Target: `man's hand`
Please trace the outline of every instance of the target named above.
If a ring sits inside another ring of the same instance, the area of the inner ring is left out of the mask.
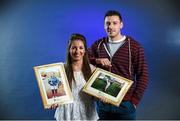
[[[96,64],[100,64],[104,67],[111,67],[112,66],[111,63],[108,58],[99,58],[97,59],[96,60]]]

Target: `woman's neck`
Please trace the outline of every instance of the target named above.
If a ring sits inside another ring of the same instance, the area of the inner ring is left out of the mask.
[[[81,71],[83,62],[82,60],[80,61],[76,61],[72,62],[72,67],[73,71]]]

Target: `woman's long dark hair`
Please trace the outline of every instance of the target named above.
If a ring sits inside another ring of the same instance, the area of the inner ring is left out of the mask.
[[[66,61],[65,68],[68,80],[71,88],[72,88],[72,82],[75,78],[74,77],[72,66],[72,59],[70,53],[70,48],[72,44],[73,41],[78,39],[79,40],[83,42],[85,49],[85,53],[83,57],[83,63],[82,68],[81,70],[86,81],[90,78],[92,72],[91,71],[90,64],[88,59],[87,50],[86,38],[82,35],[77,33],[73,33],[75,34],[72,34],[68,42],[67,52],[66,57]]]

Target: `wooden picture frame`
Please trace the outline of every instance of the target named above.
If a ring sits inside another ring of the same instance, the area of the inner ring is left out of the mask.
[[[67,103],[71,103],[73,102],[73,98],[69,84],[67,78],[64,67],[64,65],[61,61],[60,63],[46,64],[47,65],[35,66],[34,68],[35,74],[38,84],[38,85],[40,92],[44,108],[46,109],[51,107],[52,104],[57,104],[62,105]]]
[[[115,74],[99,68],[96,68],[95,72],[92,75],[86,84],[83,89],[83,91],[89,94],[98,98],[104,98],[108,101],[107,102],[116,106],[119,106],[123,98],[132,84],[134,82],[128,79]]]

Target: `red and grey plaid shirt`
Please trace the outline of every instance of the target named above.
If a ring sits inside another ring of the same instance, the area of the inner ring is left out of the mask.
[[[112,57],[109,56],[107,46],[108,38],[106,37],[103,38],[96,41],[92,45],[88,50],[88,54],[90,62],[94,65],[100,68],[102,68],[116,74],[134,81],[133,85],[131,87],[125,96],[123,100],[128,100],[132,102],[133,104],[138,105],[141,99],[148,84],[148,69],[147,64],[146,62],[143,48],[141,47],[139,43],[130,37],[126,37],[125,42],[115,53]],[[96,57],[97,58],[107,58],[111,61],[112,67],[110,68],[103,68],[101,65],[97,65],[95,62]]]

